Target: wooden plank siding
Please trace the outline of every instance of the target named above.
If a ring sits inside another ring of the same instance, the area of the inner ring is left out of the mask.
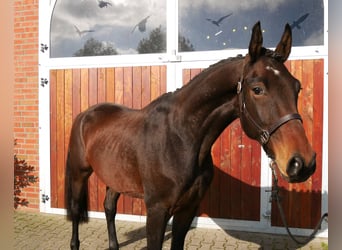
[[[139,108],[143,107],[162,94],[166,91],[166,66],[144,66],[142,67],[97,68],[85,69],[59,69],[50,71],[50,118],[51,122],[50,126],[51,144],[51,206],[54,208],[64,208],[64,174],[66,154],[72,122],[76,115],[90,106],[97,103],[107,101],[126,105],[127,107]],[[105,185],[93,174],[89,179],[89,209],[92,211],[103,211],[103,202],[105,195]],[[146,211],[145,207],[141,199],[132,198],[127,196],[121,196],[118,203],[118,213],[122,213],[138,215],[145,215]]]
[[[199,215],[207,217],[231,219],[251,220],[260,221],[260,159],[261,149],[258,143],[250,139],[243,133],[239,120],[236,120],[227,128],[224,131],[214,144],[212,150],[213,161],[215,165],[214,174],[214,179],[201,204]],[[202,71],[202,69],[183,69],[183,83],[184,85]]]
[[[166,91],[166,66],[144,66],[140,67],[130,67],[54,70],[50,71],[51,148],[51,207],[56,208],[64,208],[64,171],[68,140],[72,121],[79,112],[86,109],[92,104],[105,101],[118,103],[134,108],[142,108]],[[251,220],[260,221],[260,182],[261,148],[258,143],[249,139],[242,130],[238,119],[229,126],[217,140],[212,149],[213,160],[216,165],[214,179],[200,207],[199,216],[207,216],[215,218]],[[317,171],[307,182],[299,184],[289,184],[280,179],[282,201],[290,227],[307,228],[312,228],[320,216],[321,212],[322,155],[323,93],[323,60],[296,60],[287,62],[286,66],[302,83],[303,89],[300,94],[298,106],[303,119],[304,125],[307,135],[317,154]],[[102,205],[105,194],[105,185],[93,174],[89,181],[90,211],[103,211]],[[146,209],[142,200],[125,196],[121,196],[118,203],[118,213],[138,215],[146,215]],[[183,84],[185,84],[199,73],[203,69],[183,69]],[[282,226],[276,203],[272,203],[272,226]]]
[[[201,206],[201,216],[206,216],[231,219],[254,220],[260,220],[260,154],[261,148],[256,142],[251,140],[243,133],[238,119],[232,123],[223,133],[214,144],[212,151],[214,162],[216,166],[214,180]],[[280,178],[278,183],[281,188],[280,193],[289,227],[302,228],[314,228],[321,215],[322,160],[323,116],[323,102],[324,62],[322,58],[315,60],[297,60],[287,61],[286,65],[289,70],[302,84],[302,90],[299,96],[298,108],[303,120],[304,127],[308,138],[317,154],[317,168],[315,173],[308,181],[298,184],[290,184]],[[283,226],[276,202],[272,202],[271,226]],[[201,69],[184,69],[183,74],[183,85],[203,70]]]
[[[297,60],[289,61],[285,64],[291,72],[302,84],[302,91],[300,92],[298,105],[299,111],[303,119],[303,124],[308,138],[317,154],[316,159],[317,165],[315,174],[304,183],[296,184],[289,184],[280,177],[278,183],[281,188],[280,193],[282,203],[286,212],[286,217],[290,227],[301,228],[313,228],[318,222],[321,215],[322,183],[322,160],[323,116],[323,94],[324,72],[324,63],[323,59],[317,59],[315,60]],[[276,202],[272,202],[272,226],[283,226]]]

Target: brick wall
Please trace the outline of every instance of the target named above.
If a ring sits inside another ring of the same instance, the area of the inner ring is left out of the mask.
[[[14,137],[17,141],[15,148],[15,152],[19,158],[24,159],[31,165],[35,166],[36,170],[35,176],[39,176],[39,157],[38,140],[39,138],[38,121],[38,46],[39,42],[38,37],[38,4],[39,0],[14,0],[14,7],[14,70],[15,74],[14,91]],[[39,184],[37,183],[23,190],[23,196],[29,201],[29,205],[19,209],[39,210]]]

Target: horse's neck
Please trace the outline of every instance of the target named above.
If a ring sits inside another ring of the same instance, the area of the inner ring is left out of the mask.
[[[221,62],[211,67],[190,82],[179,95],[179,101],[180,109],[184,111],[182,120],[189,130],[189,136],[193,138],[195,144],[199,145],[199,165],[210,151],[212,145],[225,128],[234,120],[238,117],[237,84],[240,79],[243,63],[243,59],[239,60],[237,59],[232,61]]]
[[[203,71],[200,75],[196,77],[185,86],[179,95],[179,104],[182,110],[184,110],[185,119],[189,122],[194,129],[198,129],[203,126],[204,123],[210,122],[210,119],[218,119],[218,116],[223,119],[222,114],[231,115],[231,113],[236,111],[237,103],[236,90],[238,81],[240,80],[242,68],[243,60],[236,59],[230,61],[220,62]]]

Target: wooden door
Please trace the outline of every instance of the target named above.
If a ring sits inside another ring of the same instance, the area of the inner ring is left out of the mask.
[[[71,126],[73,120],[78,113],[86,109],[91,105],[105,101],[119,103],[134,108],[139,108],[143,107],[162,94],[166,91],[166,66],[143,66],[140,67],[100,68],[82,69],[59,69],[50,71],[50,92],[51,146],[51,206],[54,208],[64,208],[64,176],[65,162]],[[105,195],[105,185],[93,174],[89,179],[90,211],[103,211],[103,202]],[[142,200],[133,198],[126,196],[121,196],[118,203],[118,213],[141,215],[146,213]]]
[[[302,83],[302,89],[299,95],[298,109],[303,119],[303,124],[308,138],[317,154],[316,158],[317,164],[316,170],[313,176],[309,178],[306,182],[298,184],[289,184],[280,178],[279,181],[281,200],[289,226],[297,228],[314,228],[318,222],[321,215],[322,187],[322,173],[323,119],[323,94],[324,72],[324,59],[318,59],[316,60],[298,60],[288,61],[286,64],[291,73]],[[278,209],[277,205],[274,201],[272,204],[272,226],[283,226]]]
[[[236,120],[226,129],[213,146],[212,153],[216,167],[214,180],[201,206],[201,215],[219,218],[250,220],[260,220],[260,154],[261,148],[258,143],[247,138],[241,129],[240,122]],[[315,174],[304,183],[296,184],[290,184],[279,177],[280,194],[282,198],[282,203],[289,226],[297,228],[314,228],[321,216],[322,182],[322,170],[323,104],[324,60],[297,60],[287,61],[286,65],[289,70],[302,84],[302,90],[299,96],[298,108],[303,120],[304,127],[308,138],[317,154],[317,168]],[[272,226],[283,226],[276,202],[272,202],[271,221]],[[183,83],[185,84],[203,69],[185,69],[183,73]]]
[[[260,221],[260,165],[261,147],[257,142],[250,139],[243,133],[239,120],[236,120],[228,126],[214,144],[212,150],[213,161],[215,165],[213,181],[202,202],[199,214],[201,216],[208,216],[214,218],[234,219]],[[183,85],[202,71],[202,69],[185,69],[183,72]]]
[[[50,74],[51,146],[51,207],[56,208],[64,208],[64,175],[65,161],[70,130],[73,118],[81,111],[93,104],[105,101],[120,103],[133,108],[141,108],[166,91],[166,66],[145,66],[139,67],[51,70]],[[217,140],[212,149],[213,160],[216,165],[214,179],[202,203],[198,215],[216,218],[249,220],[260,221],[260,160],[261,148],[258,143],[247,138],[241,127],[238,119],[227,128]],[[317,171],[307,182],[300,184],[287,184],[284,180],[279,181],[284,208],[291,227],[311,228],[317,221],[321,212],[322,156],[323,90],[323,60],[298,60],[286,62],[287,67],[302,83],[303,90],[301,91],[298,106],[304,122],[304,126],[308,137],[317,153]],[[103,211],[102,205],[105,194],[105,187],[93,174],[89,181],[90,189],[90,211]],[[142,200],[123,196],[119,200],[118,209],[119,213],[139,215],[146,215],[146,210]],[[200,69],[184,69],[183,74],[183,83],[185,84],[202,70]],[[272,204],[272,226],[282,226],[276,204]]]

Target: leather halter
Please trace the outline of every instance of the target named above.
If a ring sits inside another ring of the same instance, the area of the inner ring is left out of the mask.
[[[241,93],[241,97],[239,98],[240,102],[239,107],[240,105],[240,114],[244,114],[245,118],[257,129],[259,136],[258,141],[263,145],[267,144],[269,140],[271,135],[280,127],[284,124],[291,120],[292,120],[296,119],[301,121],[302,123],[302,119],[301,116],[297,113],[288,114],[284,116],[283,116],[277,121],[273,124],[267,128],[262,128],[253,118],[248,111],[245,103],[244,96],[242,93],[242,87],[243,77],[242,77],[237,86],[237,94],[240,95]]]

